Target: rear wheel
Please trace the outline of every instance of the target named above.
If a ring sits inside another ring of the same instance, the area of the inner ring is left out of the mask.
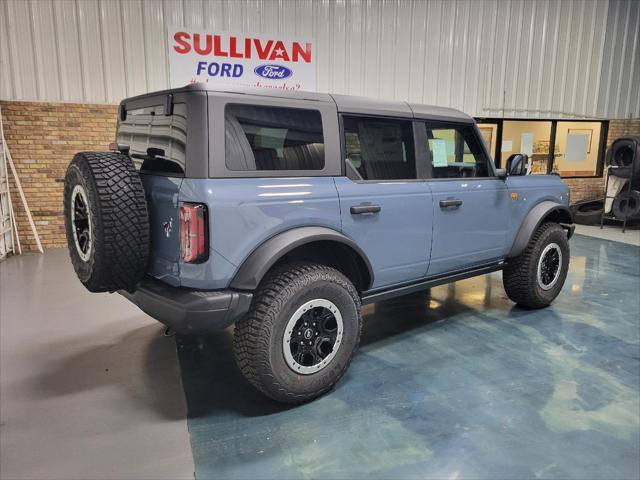
[[[359,296],[353,285],[343,274],[327,266],[304,262],[289,264],[277,267],[267,275],[256,292],[251,309],[245,318],[237,322],[234,337],[234,346],[237,364],[248,381],[266,395],[280,402],[299,403],[316,398],[332,388],[344,374],[359,343],[362,323]]]
[[[509,260],[503,272],[503,284],[508,297],[517,304],[530,308],[541,308],[550,304],[558,295],[564,284],[568,269],[570,251],[566,232],[561,226],[555,223],[544,223],[534,234],[526,248],[519,256]]]

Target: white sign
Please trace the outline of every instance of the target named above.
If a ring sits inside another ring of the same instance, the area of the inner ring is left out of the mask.
[[[444,167],[448,166],[448,161],[446,141],[442,139],[431,139],[432,155],[433,153],[432,163],[434,167]]]
[[[567,138],[567,142],[565,159],[568,161],[583,161],[587,159],[587,155],[589,140],[589,134],[568,134]]]
[[[277,35],[259,35],[224,32],[214,32],[178,27],[169,27],[168,32],[169,63],[170,69],[170,84],[172,88],[182,87],[190,83],[201,82],[217,85],[236,85],[289,90],[316,90],[316,70],[314,44],[311,39],[293,38],[284,38]]]
[[[521,145],[520,152],[529,156],[533,154],[533,149],[534,137],[533,133],[521,133]]]

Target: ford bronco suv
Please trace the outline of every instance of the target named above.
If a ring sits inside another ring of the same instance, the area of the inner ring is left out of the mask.
[[[310,400],[331,389],[345,372],[358,345],[362,326],[361,305],[502,269],[506,293],[515,303],[532,309],[548,306],[561,291],[570,262],[568,240],[573,232],[567,186],[555,175],[526,175],[526,157],[512,155],[505,169],[496,169],[473,119],[453,109],[402,102],[305,92],[226,88],[220,91],[198,84],[129,98],[120,103],[117,137],[109,152],[79,152],[67,168],[64,197],[66,229],[71,260],[81,282],[92,292],[119,292],[145,312],[180,333],[203,333],[235,325],[234,346],[238,366],[251,384],[277,401],[295,403]]]

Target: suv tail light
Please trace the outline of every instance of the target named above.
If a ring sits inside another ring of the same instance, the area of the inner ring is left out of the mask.
[[[180,226],[181,256],[183,261],[189,263],[200,263],[204,261],[208,258],[208,253],[207,210],[205,205],[193,203],[182,203],[180,207]]]

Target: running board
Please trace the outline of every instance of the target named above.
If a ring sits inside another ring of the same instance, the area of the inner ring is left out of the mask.
[[[503,269],[504,262],[488,265],[454,273],[430,278],[413,283],[379,291],[367,291],[363,292],[361,300],[362,305],[374,303],[390,299],[396,297],[428,289],[437,286],[489,273]]]

